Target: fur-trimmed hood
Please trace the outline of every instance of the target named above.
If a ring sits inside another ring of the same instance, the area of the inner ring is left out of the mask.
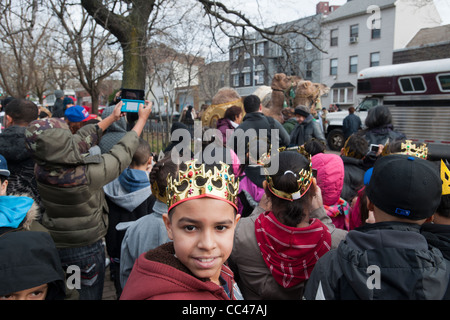
[[[208,280],[196,278],[175,256],[175,252],[173,243],[169,242],[141,255],[137,260],[122,292],[121,300],[226,300],[230,300],[222,287]],[[235,299],[235,289],[232,272],[227,266],[222,265],[221,278],[226,282],[228,287],[231,291],[232,299]]]
[[[0,235],[13,229],[31,230],[32,223],[38,220],[40,216],[38,207],[34,200],[26,194],[16,195],[0,196]]]

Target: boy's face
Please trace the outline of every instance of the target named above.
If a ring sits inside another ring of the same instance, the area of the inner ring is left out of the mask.
[[[173,240],[176,256],[196,277],[209,279],[220,286],[219,278],[222,265],[228,258],[231,253],[233,246],[233,240],[235,228],[240,216],[235,214],[235,210],[233,206],[224,201],[210,198],[202,198],[185,201],[176,206],[173,211],[171,219],[166,213],[163,217],[168,232],[169,238]]]
[[[48,287],[47,283],[39,286],[12,293],[7,295],[1,296],[0,295],[0,300],[45,300],[48,291]]]

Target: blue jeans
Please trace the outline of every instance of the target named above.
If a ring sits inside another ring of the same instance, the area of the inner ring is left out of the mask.
[[[80,268],[81,276],[81,289],[78,291],[80,300],[102,300],[105,274],[105,250],[101,240],[98,241],[88,246],[69,248],[60,248],[58,251],[62,265],[65,270],[71,265],[75,265]]]

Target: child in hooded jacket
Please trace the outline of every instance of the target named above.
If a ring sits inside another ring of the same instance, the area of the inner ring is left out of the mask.
[[[154,165],[150,174],[150,179],[152,194],[155,198],[155,202],[153,206],[151,214],[145,216],[131,223],[120,223],[116,228],[124,231],[125,235],[122,241],[121,248],[120,279],[121,287],[124,288],[135,262],[140,255],[165,243],[170,242],[163,220],[163,214],[167,214],[168,208],[166,198],[167,178],[168,174],[175,175],[178,169],[177,165],[171,161],[170,152],[168,152],[164,158],[160,160]]]
[[[345,230],[350,230],[350,222],[351,208],[349,203],[340,197],[344,182],[344,164],[342,159],[338,155],[321,153],[315,155],[311,158],[312,168],[317,170],[317,183],[321,189],[324,208],[336,227]]]
[[[139,137],[139,144],[133,156],[130,166],[123,171],[118,178],[103,187],[105,193],[105,197],[109,208],[109,221],[107,233],[105,239],[107,252],[111,260],[110,268],[112,277],[114,281],[117,297],[121,294],[120,276],[121,244],[125,234],[125,230],[116,230],[116,226],[120,223],[126,222],[135,221],[152,212],[152,208],[155,201],[150,188],[149,173],[152,163],[152,157],[150,147],[147,141]]]
[[[234,246],[230,259],[235,272],[239,272],[239,279],[238,283],[245,299],[301,299],[305,284],[308,279],[315,264],[319,258],[332,248],[332,237],[330,229],[320,220],[323,220],[332,226],[331,220],[326,215],[321,205],[320,190],[315,183],[310,165],[309,154],[308,158],[296,151],[284,151],[271,157],[271,161],[279,161],[279,168],[277,173],[266,177],[264,184],[265,195],[271,204],[262,214],[259,207],[247,218],[242,218],[236,230]],[[265,206],[260,202],[260,208]]]
[[[172,241],[162,245],[139,256],[127,281],[121,296],[121,300],[232,300],[241,298],[241,294],[233,278],[233,272],[225,264],[232,250],[234,231],[239,218],[235,201],[238,188],[238,183],[229,166],[223,163],[212,166],[198,163],[194,160],[181,163],[175,176],[169,175],[167,189],[168,213],[162,216],[169,236]]]

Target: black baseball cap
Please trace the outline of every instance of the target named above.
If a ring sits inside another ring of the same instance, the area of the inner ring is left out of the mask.
[[[442,190],[441,182],[438,168],[431,163],[430,161],[406,155],[396,154],[392,154],[378,159],[374,166],[373,172],[366,190],[367,196],[374,205],[385,212],[392,215],[413,220],[420,220],[425,219],[433,215],[438,207],[440,202]]]

